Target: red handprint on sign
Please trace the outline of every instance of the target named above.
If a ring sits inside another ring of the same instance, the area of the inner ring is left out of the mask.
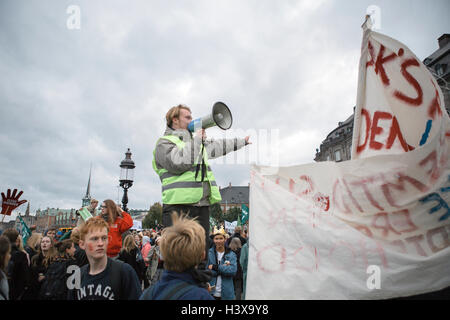
[[[24,193],[21,190],[17,195],[17,189],[13,189],[12,195],[11,193],[11,189],[8,189],[6,197],[3,192],[1,193],[2,197],[2,209],[1,214],[7,215],[11,215],[12,211],[21,205],[27,202],[27,200],[21,200],[19,201],[20,196]]]

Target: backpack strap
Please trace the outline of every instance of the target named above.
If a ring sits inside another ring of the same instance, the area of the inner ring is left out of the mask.
[[[158,298],[157,300],[177,300],[186,293],[193,288],[198,287],[187,282],[180,280],[177,281],[173,281],[175,282],[166,288]],[[151,296],[153,296],[154,292],[152,289]]]
[[[121,300],[125,298],[122,295],[121,289],[122,271],[123,262],[119,260],[115,260],[110,258],[107,260],[111,262],[111,269],[109,274],[111,287],[114,294],[115,299],[113,300]]]

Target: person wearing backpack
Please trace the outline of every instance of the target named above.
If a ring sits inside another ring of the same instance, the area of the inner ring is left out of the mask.
[[[81,268],[80,273],[80,280],[78,284],[75,284],[75,288],[70,290],[68,296],[70,300],[137,300],[142,292],[139,280],[133,268],[128,264],[121,261],[115,260],[107,256],[109,225],[105,220],[94,218],[88,220],[80,230],[80,238],[79,245],[85,252],[88,259],[89,263]]]
[[[5,230],[2,235],[6,236],[9,240],[11,245],[10,259],[7,268],[7,273],[9,285],[9,296],[10,300],[23,300],[24,295],[28,289],[31,280],[30,273],[30,268],[28,262],[27,255],[19,249],[20,242],[18,230],[11,228]]]
[[[145,273],[145,267],[144,260],[139,249],[136,245],[134,239],[134,235],[130,234],[125,237],[124,241],[123,246],[119,254],[118,260],[122,261],[129,264],[135,270],[137,275],[140,282],[141,283],[144,277]]]
[[[164,271],[160,281],[146,289],[139,300],[213,300],[208,290],[208,282],[210,279],[210,272],[199,272],[196,267],[201,261],[205,259],[205,232],[202,226],[194,219],[190,219],[186,216],[173,213],[172,218],[173,223],[171,227],[165,228],[162,233],[160,244],[161,255],[164,262]]]
[[[67,280],[69,276],[67,270],[70,265],[76,265],[77,263],[74,257],[75,249],[73,241],[69,239],[67,239],[55,244],[57,251],[57,256],[51,257],[45,277],[40,289],[39,296],[38,295],[39,300],[66,300],[68,293]]]

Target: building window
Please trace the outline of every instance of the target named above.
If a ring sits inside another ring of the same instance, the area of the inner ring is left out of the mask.
[[[335,161],[338,162],[342,160],[341,158],[341,154],[340,150],[337,150],[335,153]]]
[[[442,76],[444,74],[445,70],[445,66],[441,64],[437,64],[435,67],[436,72],[438,76]]]

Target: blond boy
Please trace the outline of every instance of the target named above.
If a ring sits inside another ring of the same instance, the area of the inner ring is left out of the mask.
[[[208,275],[199,271],[195,268],[201,261],[205,259],[205,231],[201,225],[194,219],[190,219],[183,215],[179,216],[173,212],[172,217],[173,226],[163,229],[160,245],[161,254],[164,261],[164,271],[161,280],[151,287],[144,291],[140,300],[213,300],[207,289],[202,287],[209,279]]]

